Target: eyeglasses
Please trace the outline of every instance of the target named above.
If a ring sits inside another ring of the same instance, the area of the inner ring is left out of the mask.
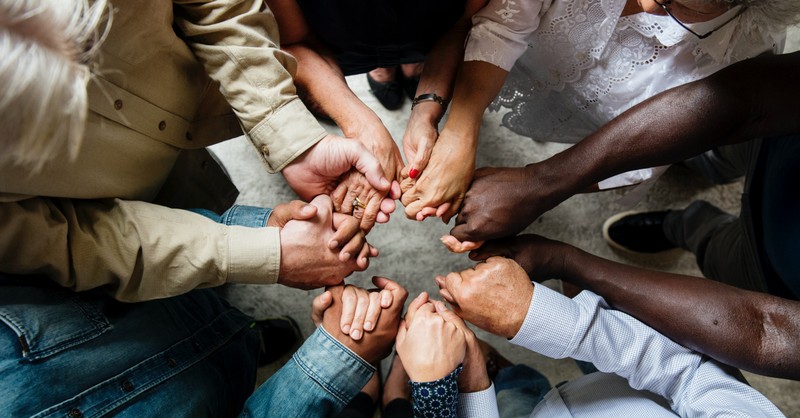
[[[729,23],[737,17],[742,14],[746,7],[742,6],[738,12],[733,16],[712,30],[704,34],[699,34],[688,27],[672,14],[667,6],[673,1],[667,0],[662,3],[657,0],[652,0],[663,9],[665,13],[673,19],[676,23],[689,32],[696,36],[700,39],[705,39],[713,33],[723,27]]]

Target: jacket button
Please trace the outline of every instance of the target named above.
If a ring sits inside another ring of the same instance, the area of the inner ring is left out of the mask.
[[[162,131],[164,131],[166,129],[166,125],[167,126],[165,121],[161,121],[158,126],[158,129]]]
[[[268,156],[270,155],[270,153],[269,149],[267,145],[262,145],[261,148],[260,148],[263,155]]]
[[[173,368],[177,366],[177,362],[174,358],[170,357],[167,361],[170,368]]]
[[[117,99],[114,103],[114,108],[117,110],[121,110],[123,106],[123,104],[122,100]]]
[[[74,409],[70,410],[69,415],[70,418],[81,418],[83,417],[83,413],[77,408],[72,408]]]

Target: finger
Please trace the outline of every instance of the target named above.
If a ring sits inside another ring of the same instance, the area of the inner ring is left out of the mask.
[[[511,248],[509,247],[510,243],[503,244],[504,240],[494,240],[486,242],[484,245],[481,245],[471,251],[469,255],[469,259],[476,261],[483,261],[493,256],[500,256],[509,258],[513,258]]]
[[[443,302],[439,301],[432,301],[437,313],[444,319],[444,320],[453,324],[458,328],[467,334],[472,332],[467,327],[462,318],[461,318],[452,311],[448,309]]]
[[[451,235],[445,235],[440,238],[440,240],[451,252],[456,253],[461,253],[474,250],[480,247],[484,243],[482,242],[475,243],[477,242],[466,241],[462,242],[457,239]]]
[[[408,291],[396,282],[384,277],[374,276],[371,281],[379,288],[392,292],[393,298],[392,307],[396,306],[401,308],[405,302],[408,295]]]
[[[358,255],[356,260],[357,264],[361,269],[362,271],[367,269],[369,265],[370,247],[371,246],[367,243],[365,241]]]
[[[341,248],[343,253],[346,248],[350,248],[350,255],[354,254],[354,249],[358,249],[360,245],[358,242],[350,247],[347,245],[354,239],[363,238],[363,236],[360,229],[358,220],[349,215],[338,213],[333,214],[332,224],[335,231],[328,243],[329,249],[334,250]]]
[[[331,198],[329,196],[322,194],[324,195],[319,195],[313,198],[309,204],[314,205],[317,209],[317,216],[322,220],[327,222],[331,222],[330,225],[332,225],[332,221],[333,205]]]
[[[389,215],[383,212],[379,212],[376,217],[376,223],[381,224],[387,223],[390,219]]]
[[[393,296],[391,292],[387,290],[384,289],[379,292],[380,300],[380,306],[383,308],[387,308],[391,305],[393,300]]]
[[[322,323],[324,311],[331,306],[333,300],[331,292],[326,290],[326,291],[316,297],[312,302],[312,307],[311,318],[313,323],[318,326],[321,322]]]
[[[452,272],[445,276],[443,281],[444,287],[450,295],[452,300],[456,303],[458,303],[458,291],[463,283],[463,278],[461,273],[456,272]]]
[[[347,208],[345,207],[346,197],[350,185],[346,182],[340,182],[333,191],[330,195],[332,199],[334,206],[335,211],[341,213],[351,213],[352,210],[347,211]]]
[[[344,146],[345,156],[352,166],[353,166],[366,177],[369,184],[381,191],[387,191],[391,185],[390,181],[384,177],[382,168],[379,162],[363,145],[356,141],[345,141]]]
[[[349,335],[354,340],[360,340],[363,335],[363,326],[370,302],[370,293],[360,288],[356,293],[357,295],[357,301],[356,308]]]
[[[423,207],[416,215],[416,220],[418,221],[422,221],[428,217],[431,216],[435,216],[437,211],[437,209],[433,207]]]
[[[372,331],[376,323],[378,322],[381,311],[382,303],[381,298],[381,294],[377,292],[369,292],[369,303],[366,315],[364,322],[364,331]]]
[[[395,180],[392,183],[389,194],[388,196],[393,200],[399,199],[401,196],[401,187],[399,182]],[[394,210],[393,208],[392,211]]]
[[[442,217],[443,215],[447,213],[451,206],[451,202],[445,202],[436,209],[436,216],[438,217]]]
[[[396,204],[395,200],[396,198],[389,197],[385,197],[381,202],[380,207],[380,211],[388,215],[389,214],[393,213],[396,208]],[[397,198],[401,197],[399,196],[399,194]]]
[[[421,142],[421,147],[411,159],[410,168],[408,173],[410,178],[417,178],[426,168],[429,162],[436,138],[426,136]]]
[[[351,332],[353,319],[354,319],[356,308],[358,302],[356,293],[354,287],[350,285],[347,285],[344,290],[341,297],[342,303],[342,311],[340,321],[340,327],[343,333],[348,334]]]
[[[463,197],[459,197],[451,204],[449,201],[439,206],[441,210],[442,206],[449,205],[448,208],[447,206],[441,215],[440,215],[444,223],[448,223],[451,218],[456,215],[460,208],[463,201]]]
[[[380,252],[378,249],[370,244],[369,249],[370,258],[371,257],[375,257],[379,256]]]
[[[457,304],[451,293],[445,288],[440,288],[439,293],[446,301],[452,305],[457,305]]]
[[[428,293],[424,291],[412,300],[407,309],[405,317],[407,324],[411,324],[416,313],[424,304],[428,302],[429,298]]]
[[[376,218],[380,210],[381,203],[384,197],[379,194],[375,193],[371,197],[365,196],[362,200],[363,202],[367,202],[367,206],[364,210],[361,220],[361,229],[367,233],[374,225],[376,221]]]

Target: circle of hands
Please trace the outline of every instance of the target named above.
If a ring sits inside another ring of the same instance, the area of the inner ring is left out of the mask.
[[[306,289],[326,287],[326,291],[313,300],[312,321],[371,364],[386,356],[394,345],[412,381],[433,381],[446,376],[461,364],[464,368],[458,380],[461,391],[471,392],[488,388],[491,383],[487,375],[485,359],[474,334],[465,324],[465,320],[493,334],[513,338],[522,326],[532,297],[534,274],[553,273],[551,266],[563,266],[563,244],[533,235],[513,237],[548,208],[547,203],[527,205],[520,211],[518,197],[498,194],[497,190],[514,190],[513,181],[531,181],[530,168],[487,168],[474,171],[474,155],[465,156],[442,141],[434,124],[416,124],[412,118],[402,144],[409,163],[404,165],[398,148],[386,130],[364,138],[344,138],[330,134],[282,170],[285,178],[302,199],[275,207],[267,225],[280,227],[281,257],[279,284]],[[470,258],[480,262],[473,268],[435,278],[441,296],[451,307],[422,293],[411,302],[403,319],[401,315],[408,293],[400,284],[383,277],[372,278],[377,289],[367,290],[342,282],[353,271],[364,271],[379,251],[367,242],[366,236],[376,223],[387,223],[400,198],[408,218],[420,221],[434,215],[446,223],[457,214],[456,225],[441,241],[451,252],[470,252]],[[480,297],[492,293],[492,298]]]

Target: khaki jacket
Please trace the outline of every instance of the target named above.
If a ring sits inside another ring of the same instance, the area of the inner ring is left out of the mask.
[[[25,167],[0,165],[0,272],[20,274],[44,274],[63,285],[79,291],[102,286],[119,300],[134,301],[178,295],[196,287],[216,286],[226,282],[275,283],[280,265],[279,235],[277,228],[248,228],[220,225],[192,213],[152,203],[158,201],[191,202],[163,188],[166,182],[195,192],[217,187],[220,169],[202,153],[204,147],[245,133],[263,158],[267,172],[277,172],[327,134],[297,98],[292,78],[297,62],[278,48],[276,22],[261,0],[114,0],[113,22],[89,86],[90,110],[86,134],[76,159],[61,158],[47,164],[43,171],[33,174]],[[168,180],[181,155],[181,181]],[[223,188],[225,204],[230,203],[237,191]]]

